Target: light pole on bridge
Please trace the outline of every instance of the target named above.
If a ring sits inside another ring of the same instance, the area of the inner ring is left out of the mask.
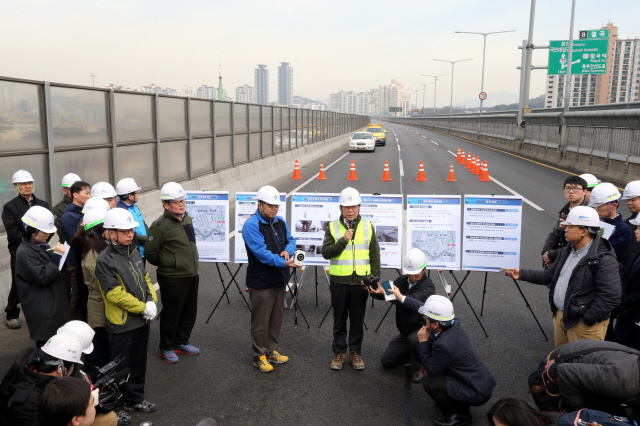
[[[437,82],[439,77],[448,75],[450,74],[434,75],[427,75],[421,74],[422,76],[433,77],[434,79],[434,111],[433,115],[435,118],[436,112],[436,104],[437,86]]]
[[[414,83],[412,84],[422,85],[423,87],[423,100],[422,111],[422,115],[424,115],[425,101],[426,86],[434,84],[435,83],[425,83],[427,84],[421,83]],[[417,100],[416,98],[416,102],[417,104]]]
[[[415,105],[417,110],[418,95],[419,89],[406,89],[412,91],[416,92],[414,94],[410,94],[410,96],[415,95]]]
[[[439,61],[451,63],[452,68],[451,77],[452,75],[451,82],[451,89],[450,108],[450,117],[451,119],[452,111],[452,102],[453,92],[454,72],[454,67],[455,63],[460,62],[472,60],[471,58],[467,59],[454,61],[438,59],[434,59],[435,61]]]

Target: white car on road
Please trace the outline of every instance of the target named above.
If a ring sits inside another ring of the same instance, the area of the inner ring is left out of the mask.
[[[375,151],[375,145],[376,139],[371,133],[367,132],[357,132],[350,138],[349,149],[351,151],[357,151],[362,150]]]

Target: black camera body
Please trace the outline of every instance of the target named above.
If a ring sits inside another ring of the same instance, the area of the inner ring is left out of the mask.
[[[371,290],[376,290],[378,287],[378,281],[381,278],[373,275],[367,275],[364,279],[363,281],[365,286],[371,287],[373,289]]]
[[[104,414],[113,411],[122,395],[120,388],[123,384],[127,382],[130,372],[128,368],[121,371],[116,371],[117,367],[124,358],[119,355],[116,359],[110,362],[106,365],[100,368],[96,367],[95,371],[97,379],[94,384],[94,387],[99,389],[99,402],[96,408],[97,412]]]

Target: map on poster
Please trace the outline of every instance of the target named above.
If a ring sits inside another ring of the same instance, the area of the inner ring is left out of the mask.
[[[361,194],[362,201],[360,212],[362,219],[366,219],[371,221],[376,231],[376,236],[380,246],[381,264],[381,268],[402,268],[402,228],[403,206],[403,196],[400,194],[385,194],[379,195]]]
[[[198,192],[187,192],[186,211],[192,219],[200,261],[205,262],[229,262],[229,247],[228,243],[229,227],[229,222],[228,218],[229,210],[229,195],[228,191],[202,191]]]
[[[329,260],[325,260],[322,256],[322,245],[326,228],[330,225],[333,220],[339,219],[340,215],[339,202],[339,194],[327,193],[292,193],[291,232],[296,239],[297,250],[304,250],[306,254],[304,265],[317,266],[329,265]]]
[[[521,245],[522,207],[523,209],[522,197],[514,196],[465,195],[464,208],[464,245],[462,270],[498,272],[502,268],[519,268]]]
[[[431,196],[419,195],[407,195],[407,251],[413,248],[417,248],[423,251],[427,258],[427,269],[444,270],[460,270],[461,232],[461,196],[455,195],[435,195]]]
[[[248,263],[248,259],[245,244],[242,235],[242,229],[245,222],[256,212],[258,206],[257,197],[256,199],[257,192],[236,192],[235,209],[235,263]],[[279,209],[277,215],[282,217],[286,222],[286,193],[280,193],[280,198],[281,204]]]

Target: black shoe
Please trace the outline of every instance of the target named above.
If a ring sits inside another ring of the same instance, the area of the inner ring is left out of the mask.
[[[146,413],[150,413],[156,411],[156,404],[148,402],[149,401],[144,400],[143,402],[133,405],[131,405],[127,403],[125,403],[124,407],[125,411],[129,412],[138,411]]]
[[[434,422],[435,426],[457,426],[472,425],[472,418],[471,414],[462,415],[460,414],[454,414],[438,419]]]

